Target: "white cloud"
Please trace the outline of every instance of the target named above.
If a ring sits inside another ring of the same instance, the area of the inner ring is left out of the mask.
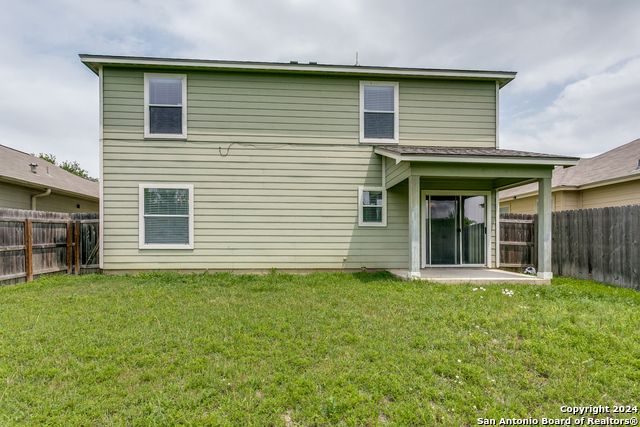
[[[588,77],[566,86],[557,98],[544,110],[530,116],[514,120],[501,136],[502,146],[511,148],[535,151],[530,147],[535,147],[538,151],[581,156],[590,156],[601,153],[640,137],[640,96],[640,57],[627,62],[615,71],[608,71]]]

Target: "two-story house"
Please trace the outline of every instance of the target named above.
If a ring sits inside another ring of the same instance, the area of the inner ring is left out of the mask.
[[[496,267],[499,262],[497,191],[532,182],[540,183],[541,216],[540,277],[550,278],[550,199],[551,171],[555,165],[572,166],[578,159],[498,149],[498,91],[516,76],[513,72],[473,71],[286,63],[262,63],[80,55],[82,62],[99,76],[100,112],[102,267],[106,272],[166,269],[179,270],[320,270],[373,268],[408,269],[408,277],[420,277],[421,268],[440,266]]]

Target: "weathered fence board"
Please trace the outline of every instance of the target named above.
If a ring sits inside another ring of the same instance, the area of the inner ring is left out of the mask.
[[[640,290],[640,205],[553,212],[552,217],[552,270],[554,275],[573,277],[601,282],[616,286]],[[535,258],[537,253],[535,236],[537,216],[533,215],[504,214],[500,215],[500,266],[521,271],[529,265],[537,266],[537,262]]]
[[[529,266],[535,266],[536,260],[535,228],[536,224],[534,215],[526,215],[518,214],[504,213],[500,215],[500,263],[501,267],[520,271]]]
[[[31,219],[27,218],[24,225],[25,233],[25,272],[26,280],[29,281],[33,280],[33,264],[32,241],[32,228]]]
[[[69,274],[75,270],[77,274],[81,274],[99,271],[97,260],[99,256],[99,218],[98,214],[73,214],[7,209],[0,209],[0,284],[8,284],[31,280],[35,277],[44,274]]]
[[[640,205],[554,212],[552,216],[552,268],[555,275],[574,277],[606,283],[615,286],[640,290],[638,267],[640,260],[639,240],[640,236]]]

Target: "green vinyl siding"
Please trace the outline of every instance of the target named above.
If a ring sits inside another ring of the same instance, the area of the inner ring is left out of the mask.
[[[388,197],[389,227],[376,229],[357,227],[357,190],[360,185],[379,186],[381,181],[381,159],[368,147],[262,147],[235,145],[227,151],[228,145],[215,144],[208,148],[196,146],[192,154],[181,146],[184,142],[166,142],[165,150],[153,149],[151,155],[144,141],[105,141],[104,158],[104,264],[106,269],[214,269],[317,268],[404,267],[408,256],[407,235],[407,194],[390,191]],[[194,220],[195,238],[193,251],[150,250],[138,249],[138,183],[171,183],[194,184]]]
[[[188,135],[191,142],[291,143],[359,144],[359,78],[353,78],[296,76],[215,72],[187,72]],[[441,145],[457,147],[494,147],[496,142],[496,95],[495,84],[491,82],[424,80],[399,80],[399,117],[400,145]],[[143,139],[143,70],[105,68],[104,91],[103,129],[105,138],[134,140]]]
[[[50,195],[36,198],[36,210],[41,211],[75,213],[99,212],[99,204],[97,200],[93,201],[65,195],[52,192]],[[0,208],[20,209],[31,210],[31,195],[41,194],[46,190],[26,187],[4,182],[0,182]]]
[[[400,83],[400,145],[411,146],[487,147],[495,147],[496,141],[496,86],[493,82],[407,80]]]
[[[33,190],[20,186],[8,183],[0,182],[0,208],[18,209],[31,210],[31,194],[37,194],[37,190]],[[44,191],[40,191],[41,194]]]
[[[301,142],[331,144],[358,143],[359,115],[358,81],[351,79],[328,79],[321,77],[282,76],[255,74],[188,72],[187,78],[188,141],[200,142],[297,143]],[[143,115],[143,71],[105,69],[103,128],[105,138],[142,139]]]
[[[176,269],[270,269],[407,268],[409,258],[408,217],[407,165],[387,160],[386,178],[388,186],[386,227],[358,227],[358,186],[382,186],[382,160],[369,145],[359,143],[359,78],[250,73],[166,70],[187,75],[187,140],[144,139],[144,71],[140,69],[107,67],[103,68],[103,113],[104,269],[111,270]],[[495,83],[399,79],[400,145],[439,145],[477,147],[495,146]],[[139,211],[138,184],[194,184],[194,250],[139,249]]]
[[[389,188],[394,186],[406,179],[410,174],[410,163],[406,162],[402,162],[398,163],[393,159],[385,157],[386,165],[385,163],[386,179],[386,187]]]
[[[38,211],[64,212],[71,213],[92,213],[99,212],[99,202],[62,195],[53,193],[49,196],[37,198],[36,205]]]

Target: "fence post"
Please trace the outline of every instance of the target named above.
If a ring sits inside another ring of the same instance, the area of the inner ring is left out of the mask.
[[[72,274],[73,249],[73,229],[71,221],[67,221],[67,274]]]
[[[75,269],[74,274],[79,276],[80,270],[80,233],[81,227],[80,220],[76,220],[75,223],[75,257],[74,255],[75,261]]]
[[[538,214],[533,214],[533,224],[531,234],[532,242],[533,242],[531,259],[533,264],[537,270],[539,269],[538,260],[538,247],[539,243],[538,234]]]
[[[26,218],[24,227],[24,235],[25,257],[25,265],[26,281],[28,282],[33,280],[33,262],[32,239],[32,223],[30,218]]]

